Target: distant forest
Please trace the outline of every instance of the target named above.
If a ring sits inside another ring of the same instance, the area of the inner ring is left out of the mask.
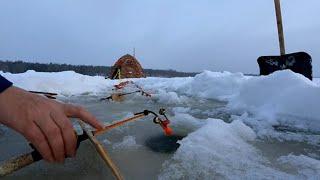
[[[73,71],[85,75],[96,76],[96,75],[108,77],[110,74],[111,67],[109,66],[99,66],[77,65],[63,64],[51,63],[47,64],[43,63],[34,63],[19,61],[1,61],[0,59],[0,71],[14,73],[22,73],[27,71],[28,70],[34,70],[38,72],[50,72]],[[177,72],[179,71],[171,70],[160,70],[148,69],[144,69],[144,72],[146,76],[151,77],[183,77],[194,76],[198,73]]]

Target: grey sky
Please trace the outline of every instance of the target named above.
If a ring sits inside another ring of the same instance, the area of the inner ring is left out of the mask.
[[[200,71],[204,70],[258,73],[258,66],[255,60],[262,55],[279,55],[273,0],[226,0],[222,1],[204,0],[99,0],[0,0],[0,59],[7,60],[24,60],[36,62],[48,62],[101,65],[111,65],[121,56],[132,51],[133,47],[136,47],[137,57],[145,68],[164,69],[175,69],[183,71]],[[313,56],[314,74],[320,76],[320,52],[320,20],[320,0],[282,0],[282,4],[287,52],[306,51]]]

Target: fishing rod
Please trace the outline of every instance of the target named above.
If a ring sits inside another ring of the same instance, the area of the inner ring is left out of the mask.
[[[85,123],[81,121],[79,121],[79,123],[84,133],[87,134],[88,137],[91,142],[94,146],[97,152],[105,163],[111,170],[114,176],[117,180],[123,180],[123,177],[119,169],[112,160],[112,159],[104,147],[97,139],[87,127],[86,129]]]
[[[56,99],[55,95],[56,96],[59,94],[55,93],[48,92],[34,91],[29,91],[30,93],[43,95],[50,99]]]
[[[126,93],[115,93],[110,96],[103,98],[100,99],[100,101],[109,100],[117,101],[121,101],[123,96],[124,96],[137,93],[142,92],[139,90],[135,91]],[[142,94],[143,96],[143,93]]]
[[[107,97],[103,98],[100,99],[100,101],[108,100],[119,101],[123,101],[123,97],[127,95],[138,93],[141,93],[142,96],[151,97],[151,94],[143,90],[144,89],[132,81],[125,81],[113,86],[116,88],[112,90],[119,90],[124,89],[127,85],[131,84],[135,86],[134,87],[138,89],[138,90],[132,92],[124,93],[114,93]]]
[[[110,96],[103,98],[100,99],[100,101],[109,100],[118,101],[122,101],[124,96],[137,93],[141,93],[142,96],[151,97],[151,95],[141,90],[139,90],[135,91],[126,93],[114,93]]]
[[[106,132],[110,130],[123,125],[129,122],[132,122],[147,116],[151,114],[154,116],[153,121],[156,124],[160,125],[164,131],[165,135],[169,136],[173,134],[173,130],[169,127],[170,121],[165,114],[165,109],[161,108],[159,111],[159,115],[154,112],[149,110],[145,110],[141,112],[137,113],[134,114],[134,116],[123,120],[118,121],[110,125],[105,126],[103,129],[92,131],[91,132],[87,131],[83,131],[83,134],[79,135],[77,135],[77,148],[79,148],[81,142],[91,138],[90,137],[91,135],[95,137],[105,133]],[[31,143],[30,145],[33,150],[32,152],[4,161],[0,166],[0,177],[5,176],[36,162],[42,160],[43,158],[41,155]],[[160,115],[164,117],[164,119],[163,119],[159,116]]]
[[[116,90],[120,90],[124,88],[128,85],[131,84],[133,85],[138,89],[146,95],[144,96],[151,97],[151,94],[143,90],[143,88],[135,83],[136,82],[130,81],[124,81],[126,82],[122,82],[116,85],[114,85],[115,89]]]

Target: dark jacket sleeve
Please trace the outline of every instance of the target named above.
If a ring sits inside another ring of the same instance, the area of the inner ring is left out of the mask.
[[[1,93],[5,90],[11,86],[12,86],[12,82],[9,81],[2,76],[0,74],[0,93]]]

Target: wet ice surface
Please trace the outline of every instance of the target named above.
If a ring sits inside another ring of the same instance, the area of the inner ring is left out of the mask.
[[[146,109],[157,111],[162,107],[167,108],[167,113],[172,122],[172,127],[176,135],[187,136],[180,142],[181,146],[175,153],[161,153],[152,151],[146,144],[149,139],[163,135],[161,128],[152,123],[152,117],[148,117],[108,132],[98,138],[108,151],[126,179],[237,179],[241,178],[250,179],[299,179],[303,178],[314,179],[320,178],[320,170],[319,133],[312,131],[298,131],[293,127],[279,128],[278,130],[256,127],[262,124],[256,123],[264,119],[257,120],[249,114],[241,115],[226,108],[227,102],[195,98],[187,96],[177,95],[178,101],[171,102],[169,98],[153,98],[152,100],[132,94],[124,103],[106,102],[99,102],[98,99],[102,96],[77,96],[60,99],[61,101],[81,104],[86,107],[101,120],[105,123],[110,123],[130,116]],[[97,154],[91,142],[87,141],[81,144],[75,159],[68,159],[64,165],[58,164],[48,164],[41,161],[2,179],[79,179],[112,179],[111,173]],[[30,150],[27,143],[21,136],[6,128],[0,127],[1,161],[18,154],[24,153]]]

